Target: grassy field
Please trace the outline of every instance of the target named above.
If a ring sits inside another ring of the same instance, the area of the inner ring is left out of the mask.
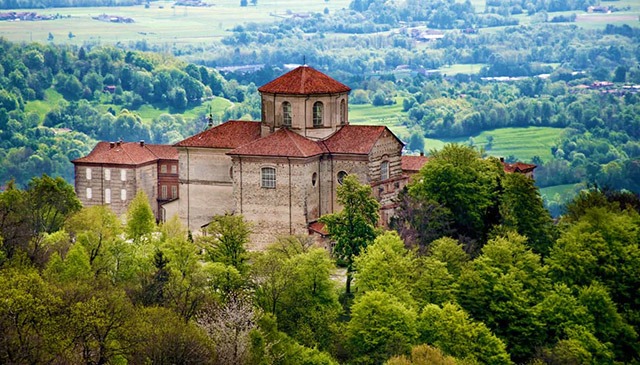
[[[49,33],[53,34],[55,43],[65,43],[82,44],[86,42],[107,43],[141,41],[166,46],[168,51],[174,44],[188,43],[195,46],[213,41],[227,34],[228,30],[239,24],[251,22],[271,22],[280,17],[286,17],[296,13],[321,12],[326,8],[332,11],[348,7],[350,0],[317,0],[301,2],[294,0],[259,0],[257,6],[239,7],[239,0],[209,0],[210,7],[195,7],[173,6],[173,1],[152,2],[148,10],[143,6],[119,7],[65,8],[38,9],[32,10],[42,14],[60,14],[69,18],[48,21],[26,22],[0,22],[0,35],[12,41],[33,41],[46,42]],[[103,14],[107,14],[133,18],[135,22],[130,24],[101,22],[91,18]],[[70,40],[69,32],[76,36]]]
[[[563,185],[559,185],[542,188],[541,187],[540,191],[541,196],[545,199],[550,200],[555,198],[556,194],[565,200],[567,200],[573,197],[582,186],[581,184],[567,184]],[[565,199],[564,198],[569,198]]]
[[[475,74],[479,73],[482,68],[487,64],[454,64],[449,66],[444,66],[439,69],[442,74],[447,76],[451,76],[459,74]]]
[[[559,134],[563,129],[547,127],[528,127],[526,128],[505,128],[482,132],[479,135],[461,138],[443,139],[425,139],[425,149],[429,151],[435,149],[440,149],[447,143],[469,143],[472,137],[475,146],[484,147],[487,154],[492,156],[501,157],[506,157],[512,155],[517,159],[524,162],[530,161],[535,156],[539,156],[544,161],[550,160],[552,156],[551,152],[551,148],[558,140]],[[493,136],[493,144],[491,148],[487,150],[486,146],[489,136]]]
[[[471,137],[475,146],[484,147],[488,155],[503,157],[512,155],[522,161],[530,161],[535,156],[539,156],[544,162],[552,158],[551,148],[558,140],[559,136],[563,129],[547,127],[528,127],[526,128],[505,128],[482,132],[478,135],[460,138],[442,139],[425,138],[425,147],[427,151],[440,149],[447,143],[469,143]],[[349,119],[351,124],[382,124],[387,126],[402,139],[406,141],[410,134],[409,130],[400,122],[403,115],[401,98],[396,98],[396,104],[388,106],[377,107],[370,105],[350,105],[349,110]],[[490,135],[493,139],[492,148],[486,148],[487,143]]]
[[[40,100],[28,101],[25,105],[25,112],[30,113],[35,112],[40,118],[40,120],[43,120],[45,115],[54,107],[64,100],[63,96],[54,89],[52,88],[45,91],[45,100]]]
[[[402,125],[400,122],[400,117],[404,114],[402,110],[402,98],[396,98],[396,104],[393,105],[377,107],[369,104],[363,105],[349,105],[349,122],[352,124],[377,125],[385,125],[391,129],[400,139],[407,140],[410,134],[406,126]]]

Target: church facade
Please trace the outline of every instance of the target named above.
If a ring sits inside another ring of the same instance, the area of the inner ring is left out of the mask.
[[[316,223],[320,216],[340,210],[335,192],[345,176],[354,175],[363,183],[372,185],[374,194],[385,208],[383,214],[390,209],[391,200],[409,179],[402,169],[402,142],[385,126],[350,125],[348,118],[348,99],[349,87],[308,66],[301,66],[260,87],[262,114],[260,121],[229,121],[188,138],[174,145],[179,155],[179,199],[163,205],[164,216],[169,217],[176,213],[194,232],[202,228],[215,214],[240,213],[252,224],[254,249],[259,249],[274,241],[277,236],[292,234],[307,234],[318,227]]]

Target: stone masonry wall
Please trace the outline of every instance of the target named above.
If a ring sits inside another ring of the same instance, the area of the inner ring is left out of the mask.
[[[268,158],[260,159],[246,158],[234,158],[234,198],[236,202],[236,212],[241,213],[252,225],[251,250],[262,250],[280,235],[295,234],[307,234],[307,225],[309,218],[318,212],[319,191],[318,186],[319,180],[313,186],[313,173],[319,174],[318,167],[318,157],[307,159]],[[276,188],[268,188],[262,187],[262,171],[263,167],[271,167],[276,169]]]
[[[210,222],[212,216],[233,211],[234,207],[231,171],[231,158],[226,155],[227,149],[183,148],[179,148],[179,187],[178,214],[181,220],[186,223],[189,229],[193,231],[198,231],[202,225]]]

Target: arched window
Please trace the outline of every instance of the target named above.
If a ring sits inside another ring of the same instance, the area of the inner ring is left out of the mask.
[[[263,167],[261,170],[261,184],[262,188],[275,188],[276,186],[276,169],[272,167]]]
[[[315,102],[313,106],[313,126],[316,127],[322,127],[323,125],[323,106],[322,102]]]
[[[343,183],[344,178],[348,175],[345,171],[339,171],[337,175],[337,180],[340,185],[344,184]]]
[[[380,176],[381,180],[387,180],[389,177],[389,162],[387,161],[383,161],[380,166]]]
[[[289,128],[292,124],[292,112],[291,103],[287,101],[286,101],[282,103],[282,108],[283,118],[282,125],[285,126],[289,126]]]
[[[344,99],[342,99],[340,103],[340,122],[341,124],[345,124],[346,122],[346,103]]]

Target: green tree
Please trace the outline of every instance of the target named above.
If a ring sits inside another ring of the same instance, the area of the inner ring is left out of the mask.
[[[434,200],[452,213],[455,228],[459,234],[483,242],[492,226],[498,222],[498,205],[499,183],[504,173],[500,162],[495,159],[483,159],[479,152],[470,147],[461,145],[449,144],[439,151],[433,151],[429,163],[424,166],[410,185],[409,192],[412,197],[425,201]]]
[[[412,151],[415,151],[424,152],[424,140],[423,136],[419,133],[414,131],[411,135],[408,144],[408,149]]]
[[[82,362],[96,364],[112,363],[132,355],[136,344],[140,339],[138,331],[139,318],[124,291],[112,288],[102,288],[98,286],[94,286],[87,298],[83,298],[79,301],[69,303],[68,312],[68,327],[73,336],[74,344],[81,355]]]
[[[420,341],[434,346],[440,349],[445,353],[454,357],[484,364],[512,364],[504,343],[495,336],[491,332],[483,323],[471,320],[466,312],[455,304],[447,303],[440,307],[434,304],[430,304],[424,307],[419,317],[418,324],[420,335]]]
[[[461,363],[453,357],[444,354],[440,349],[424,344],[412,347],[410,359],[405,356],[400,356],[394,357],[385,363],[387,365],[455,365]]]
[[[340,212],[326,215],[320,218],[320,222],[325,224],[330,235],[336,243],[333,254],[339,259],[345,262],[347,267],[346,293],[350,294],[354,268],[354,260],[375,238],[377,234],[376,228],[379,218],[379,204],[372,195],[370,186],[360,184],[355,176],[349,175],[344,178],[342,183],[337,190],[337,201],[343,208]]]
[[[417,338],[416,319],[416,314],[393,295],[376,291],[370,291],[355,300],[352,309],[352,315],[346,330],[346,339],[353,358],[353,363],[360,364],[380,363],[392,356],[408,354]]]
[[[511,173],[504,176],[502,180],[503,191],[501,196],[500,211],[502,222],[505,227],[514,229],[520,234],[528,238],[527,243],[534,251],[544,257],[548,255],[551,247],[555,240],[555,227],[548,212],[544,207],[538,188],[534,184],[534,180],[520,173]]]
[[[436,239],[454,234],[453,225],[453,218],[450,210],[446,208],[440,203],[431,199],[427,200],[411,196],[406,188],[401,191],[396,199],[398,206],[390,222],[390,228],[397,230],[407,246],[418,248],[420,253],[424,253],[428,248],[430,243]]]
[[[244,220],[243,215],[225,214],[223,215],[216,215],[204,230],[205,235],[198,239],[198,244],[205,249],[209,259],[214,262],[220,262],[234,267],[241,273],[246,273],[247,269],[246,261],[248,260],[246,248],[251,232],[250,224]]]
[[[58,293],[41,278],[36,269],[25,267],[0,269],[0,303],[0,326],[2,330],[0,334],[0,362],[10,364],[33,363],[45,363],[54,362],[70,343],[59,333],[63,330],[56,318],[62,307],[62,301]]]
[[[104,256],[107,248],[117,239],[122,232],[122,225],[118,217],[106,206],[92,206],[94,207],[84,208],[70,218],[65,227],[75,241],[84,246],[89,256],[89,261],[95,273],[103,272],[108,265]]]
[[[192,322],[186,322],[170,310],[160,307],[148,307],[137,311],[141,320],[139,328],[140,336],[143,340],[138,342],[129,358],[130,363],[175,364],[214,364],[215,354],[215,345],[202,329]]]
[[[409,306],[414,303],[411,295],[412,275],[416,270],[415,256],[404,248],[404,243],[395,231],[387,231],[376,238],[372,244],[366,247],[364,251],[354,259],[355,278],[359,292],[364,293],[374,290],[388,293],[393,295]]]
[[[60,230],[67,219],[73,214],[77,212],[81,209],[81,204],[76,195],[72,186],[60,177],[53,178],[43,174],[41,178],[34,177],[29,183],[27,191],[30,204],[30,211],[35,231],[51,233]]]
[[[134,243],[142,243],[150,241],[151,235],[156,229],[155,218],[147,196],[141,189],[136,195],[129,205],[127,212],[126,232],[128,238],[132,239]]]
[[[537,348],[544,343],[543,325],[540,321],[534,308],[542,294],[549,289],[549,280],[546,275],[546,268],[542,266],[540,256],[530,251],[525,244],[526,238],[511,232],[507,237],[498,237],[489,241],[482,250],[482,254],[464,269],[458,280],[458,303],[474,318],[483,322],[499,337],[504,340],[514,362],[521,362],[531,358]]]
[[[335,284],[331,278],[334,266],[326,250],[306,247],[300,237],[281,237],[277,242],[268,246],[266,251],[256,255],[251,270],[252,283],[255,289],[257,303],[264,312],[275,315],[279,330],[284,332],[303,345],[326,350],[335,345],[336,321],[341,309],[337,298]]]

